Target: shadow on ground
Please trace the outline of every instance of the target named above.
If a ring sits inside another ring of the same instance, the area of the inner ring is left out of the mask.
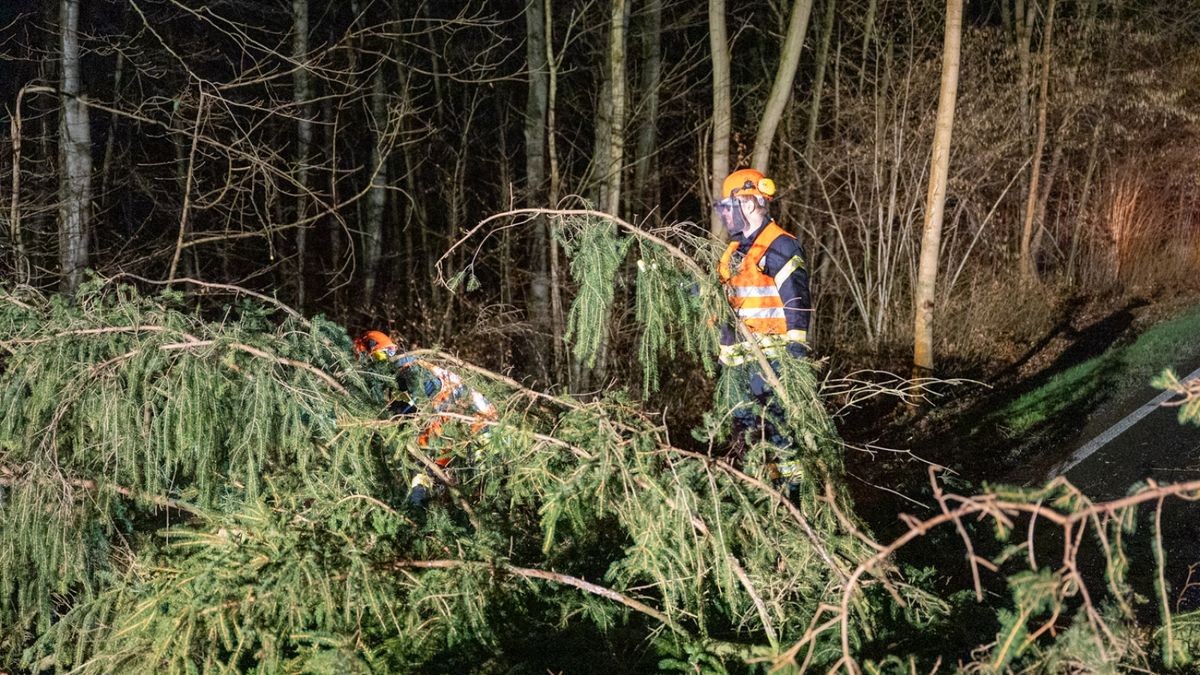
[[[874,443],[887,447],[910,449],[914,455],[952,470],[944,475],[951,488],[972,492],[983,482],[1021,482],[1042,476],[1079,437],[1084,419],[1118,392],[1124,364],[1117,358],[1092,361],[1086,377],[1075,380],[1064,377],[1072,368],[1081,367],[1130,337],[1137,310],[1148,302],[1135,298],[1098,319],[1077,328],[1084,306],[1080,300],[1067,305],[1062,318],[1010,365],[989,377],[990,391],[963,402],[910,412],[893,405],[886,429],[873,422],[884,416],[878,408],[856,412],[838,424],[851,445]],[[847,467],[858,480],[852,480],[857,505],[879,535],[902,531],[895,515],[901,511],[919,515],[922,509],[911,500],[870,486],[883,485],[932,506],[927,464],[907,458],[868,457],[852,452],[847,455]],[[1032,376],[1024,375],[1031,365],[1043,361],[1049,362]],[[1013,419],[1021,420],[1020,430],[1009,426]],[[967,369],[967,377],[979,376]]]

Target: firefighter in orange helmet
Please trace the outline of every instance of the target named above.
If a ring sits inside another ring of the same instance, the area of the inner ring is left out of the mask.
[[[497,418],[496,408],[481,393],[467,386],[458,375],[446,369],[402,352],[387,335],[379,331],[368,331],[354,341],[354,350],[358,357],[391,364],[396,372],[396,379],[400,389],[399,396],[389,404],[389,412],[395,415],[411,415],[418,412],[417,399],[428,400],[433,415],[418,434],[418,444],[421,449],[427,451],[438,447],[448,424],[456,420],[452,414],[471,415],[470,431],[476,444],[485,445],[490,441],[490,428]],[[423,471],[413,477],[408,500],[416,506],[422,506],[434,488],[433,479]],[[443,448],[435,462],[442,468],[448,467],[453,458],[448,448]]]
[[[781,228],[770,215],[769,205],[776,193],[775,182],[756,169],[739,169],[725,178],[714,208],[731,238],[718,264],[718,274],[739,325],[723,327],[719,360],[726,367],[744,370],[748,384],[747,395],[760,405],[762,412],[755,414],[749,405],[740,405],[733,411],[735,442],[750,435],[764,438],[777,448],[775,466],[781,483],[786,483],[797,477],[800,468],[794,460],[791,441],[780,432],[783,410],[770,391],[750,343],[756,343],[775,368],[781,358],[804,358],[808,353],[807,336],[811,314],[809,282],[804,253],[795,237]]]

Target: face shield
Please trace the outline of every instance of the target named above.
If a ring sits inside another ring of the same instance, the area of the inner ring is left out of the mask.
[[[747,223],[741,205],[741,200],[734,197],[729,197],[718,201],[713,204],[713,208],[720,218],[730,236],[738,235],[745,230]]]

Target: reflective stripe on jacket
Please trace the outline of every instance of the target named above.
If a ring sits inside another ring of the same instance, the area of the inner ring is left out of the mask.
[[[796,240],[772,220],[762,227],[741,256],[744,241],[735,240],[730,242],[720,260],[718,273],[731,306],[740,322],[744,324],[766,356],[772,358],[782,355],[789,343],[806,343],[807,331],[796,324],[807,326],[807,318],[801,311],[807,311],[807,279],[803,279],[804,297],[785,299],[779,290],[794,273],[803,272],[803,258],[799,255],[791,257],[772,275],[766,271],[765,258],[774,243],[781,237]],[[735,339],[721,346],[720,361],[726,365],[737,365],[753,359],[753,350],[747,342]]]

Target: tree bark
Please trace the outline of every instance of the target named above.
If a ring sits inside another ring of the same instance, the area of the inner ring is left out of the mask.
[[[545,47],[548,85],[546,131],[549,166],[549,186],[548,205],[552,208],[557,208],[561,192],[556,143],[557,61],[553,52],[552,0],[544,0],[545,38]],[[554,379],[558,379],[565,369],[566,357],[564,334],[564,317],[562,295],[562,277],[558,241],[553,231],[548,231],[550,277],[549,281],[550,299],[550,315],[554,361],[553,366]],[[571,384],[568,380],[568,391]]]
[[[711,141],[712,153],[710,185],[712,200],[718,198],[721,185],[730,168],[729,148],[731,129],[731,61],[725,17],[726,9],[725,0],[709,0],[709,31],[713,78],[713,124]],[[712,212],[710,220],[710,235],[717,240],[724,240],[727,236],[724,226],[716,214]]]
[[[787,34],[782,49],[781,59],[759,124],[754,146],[752,163],[753,167],[765,173],[769,173],[769,159],[775,135],[785,106],[791,95],[792,84],[797,70],[812,8],[812,0],[797,0],[793,6]]]
[[[1032,157],[1032,166],[1026,202],[1019,256],[1019,265],[1022,281],[1027,283],[1037,281],[1036,259],[1038,252],[1033,245],[1033,232],[1037,209],[1038,191],[1042,160],[1047,134],[1048,96],[1052,51],[1053,21],[1057,0],[1049,0],[1043,39],[1042,69],[1039,96],[1038,111],[1037,135]]]
[[[612,0],[611,23],[609,47],[610,121],[608,140],[607,165],[605,169],[605,193],[604,210],[616,216],[621,216],[621,199],[624,156],[625,118],[626,102],[626,40],[625,36],[626,8],[626,0]]]
[[[662,0],[648,0],[646,8],[646,18],[641,37],[641,61],[643,69],[642,90],[645,100],[645,116],[639,129],[636,148],[633,190],[636,202],[640,208],[648,212],[654,209],[659,197],[651,186],[656,151],[662,65],[661,46]]]
[[[107,201],[110,188],[118,118],[117,114],[112,114],[101,165],[100,180],[101,187],[98,199],[103,203]],[[119,103],[125,59],[123,51],[117,51],[113,74],[113,101]]]
[[[382,232],[387,193],[388,173],[385,149],[388,119],[387,100],[383,70],[380,66],[374,75],[371,97],[371,116],[375,133],[370,168],[374,171],[367,199],[366,215],[362,234],[363,258],[363,303],[370,303],[374,296],[382,252]]]
[[[867,64],[870,44],[874,36],[878,0],[869,0],[864,21],[864,30],[858,88],[860,95],[865,89],[865,82],[867,70]],[[835,78],[835,82],[839,81]]]
[[[310,102],[312,95],[306,61],[309,49],[308,36],[309,31],[308,0],[293,0],[293,30],[292,55],[296,63],[293,78],[294,100],[297,124],[297,142],[295,172],[294,179],[299,190],[295,216],[298,223],[305,220],[308,215],[310,202],[308,172],[313,136],[312,107]],[[296,261],[295,270],[296,306],[302,311],[306,303],[306,263],[308,224],[300,224],[296,229]]]
[[[610,89],[608,148],[606,153],[607,165],[605,169],[604,196],[603,205],[606,212],[622,218],[622,178],[624,162],[624,141],[626,122],[626,29],[629,7],[626,0],[612,0],[610,20],[609,49],[609,69],[608,78]],[[604,381],[607,377],[608,358],[610,349],[611,321],[606,319],[593,374],[595,381]]]
[[[1029,129],[1029,94],[1031,71],[1031,45],[1033,28],[1037,11],[1037,0],[1016,0],[1015,22],[1019,65],[1019,79],[1018,83],[1020,127],[1023,141],[1028,137]]]
[[[61,22],[62,76],[61,82],[60,157],[62,163],[60,186],[59,227],[60,288],[68,294],[73,294],[81,282],[84,270],[88,264],[87,231],[91,213],[91,181],[92,159],[88,109],[81,100],[82,90],[80,60],[81,53],[78,36],[79,0],[60,0]]]
[[[1090,144],[1088,158],[1084,175],[1079,204],[1075,218],[1075,225],[1072,229],[1067,264],[1067,276],[1070,281],[1074,279],[1079,245],[1089,212],[1089,200],[1095,172],[1098,162],[1098,151],[1103,128],[1103,124],[1096,124],[1093,130],[1093,136]]]
[[[924,227],[920,253],[915,304],[914,339],[914,367],[917,372],[930,372],[934,367],[933,339],[934,305],[941,235],[948,180],[950,152],[959,73],[963,4],[963,0],[947,0],[946,19],[941,86],[931,158],[929,187],[927,196]]]
[[[547,30],[549,6],[538,0],[532,0],[526,4],[526,50],[528,81],[524,123],[526,188],[525,203],[533,207],[546,200],[546,154],[549,87]],[[548,229],[546,216],[539,215],[534,218],[530,256],[529,318],[536,330],[535,351],[542,379],[549,378],[548,365],[543,357],[549,352],[545,337],[552,331],[550,292],[551,281],[548,275]]]
[[[804,150],[805,159],[810,161],[814,149],[819,120],[822,92],[825,76],[831,39],[836,17],[836,0],[826,0],[826,9],[821,28],[820,44],[816,55],[814,81],[812,87],[812,99],[810,107]]]

